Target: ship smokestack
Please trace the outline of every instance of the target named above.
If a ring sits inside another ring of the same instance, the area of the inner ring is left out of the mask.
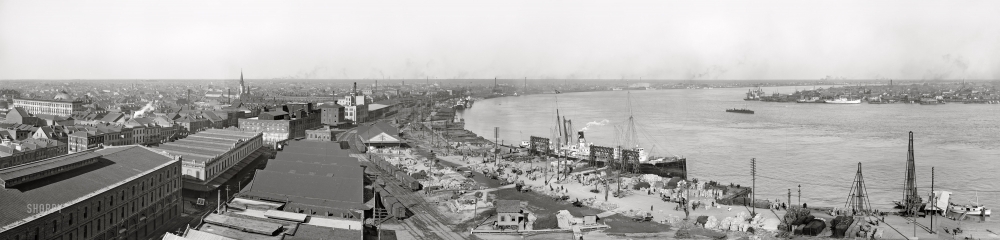
[[[578,140],[580,143],[584,143],[585,142],[584,131],[578,131]]]

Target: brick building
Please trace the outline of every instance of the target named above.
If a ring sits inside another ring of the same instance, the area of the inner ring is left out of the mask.
[[[345,132],[343,130],[333,129],[328,126],[316,129],[306,130],[306,140],[329,141],[336,141],[337,134]]]
[[[262,132],[265,146],[277,149],[279,144],[289,139],[302,138],[306,138],[306,130],[320,127],[321,123],[320,118],[320,112],[314,110],[310,112],[300,110],[292,113],[281,111],[272,111],[259,114],[258,117],[246,119],[239,119],[239,128],[251,132]]]
[[[70,132],[67,137],[67,141],[70,153],[83,151],[101,146],[119,146],[135,144],[134,139],[133,129],[117,125],[98,125],[96,126],[70,126],[64,127],[65,131]]]
[[[345,107],[341,105],[334,103],[329,103],[318,106],[321,110],[321,122],[322,124],[335,127],[345,122]]]
[[[7,113],[6,118],[3,122],[9,123],[22,124],[36,126],[44,125],[45,121],[37,117],[30,113],[22,107],[16,107]]]
[[[179,159],[167,157],[140,146],[128,146],[97,149],[51,158],[0,170],[0,180],[3,184],[0,190],[0,233],[0,239],[146,239],[153,236],[147,235],[181,214],[180,194],[181,184],[180,175],[181,167]]]
[[[28,139],[23,141],[0,144],[0,169],[12,166],[26,163],[67,154],[67,144],[58,141],[49,139]]]

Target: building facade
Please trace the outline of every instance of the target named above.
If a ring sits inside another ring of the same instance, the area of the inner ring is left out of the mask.
[[[345,106],[345,119],[349,120],[355,123],[360,123],[368,121],[368,105],[356,105],[352,106]]]
[[[67,154],[67,144],[55,140],[47,139],[29,139],[24,141],[4,144],[0,144],[0,169],[31,162]]]
[[[257,118],[243,119],[239,119],[239,128],[249,132],[259,132],[263,133],[263,140],[265,145],[276,149],[278,144],[289,139],[302,138],[306,138],[306,130],[320,127],[321,123],[320,114],[318,111],[309,112],[301,111],[295,116],[288,116],[289,119],[284,119],[286,116],[273,116],[275,120]],[[266,113],[261,116],[271,116],[271,113]]]
[[[323,128],[309,130],[306,130],[306,140],[329,141],[337,141],[336,135],[344,131],[335,130],[328,127]]]
[[[185,131],[189,133],[193,133],[201,131],[212,127],[212,123],[210,120],[203,118],[182,118],[184,119],[179,119],[174,122],[179,126]]]
[[[203,184],[211,181],[245,159],[263,146],[263,135],[259,133],[252,133],[232,130],[210,129],[173,142],[165,143],[152,149],[170,156],[182,156],[182,174],[187,182],[198,184]]]
[[[341,105],[337,104],[325,104],[318,107],[321,109],[321,123],[325,125],[332,126],[337,126],[345,121],[345,107]]]
[[[32,114],[46,114],[55,115],[63,117],[70,117],[75,112],[81,112],[85,110],[82,101],[45,100],[33,99],[14,99],[14,107],[21,107]]]
[[[68,152],[71,153],[80,152],[99,147],[104,141],[104,134],[96,132],[90,131],[78,131],[68,135]]]
[[[7,185],[7,181],[35,187],[30,194],[20,191],[0,191],[0,199],[4,199],[4,205],[0,210],[0,239],[6,240],[31,239],[94,239],[98,240],[143,239],[151,238],[150,233],[181,215],[181,167],[179,159],[163,156],[143,147],[129,146],[94,150],[47,159],[33,163],[0,170],[0,180],[4,181],[4,188],[17,187]],[[34,183],[37,179],[54,179],[54,182]],[[61,171],[44,170],[56,164]],[[97,164],[98,160],[114,162],[110,165]],[[71,169],[82,165],[92,169]]]

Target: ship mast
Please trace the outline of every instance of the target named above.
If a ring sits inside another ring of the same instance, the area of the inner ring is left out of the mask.
[[[556,112],[556,118],[557,122],[556,131],[557,133],[555,134],[556,138],[553,142],[555,143],[556,147],[554,148],[556,151],[556,159],[557,163],[556,176],[556,181],[558,182],[561,176],[561,166],[562,162],[559,157],[559,151],[561,151],[563,140],[563,133],[561,121],[562,121],[559,114],[558,103],[558,98],[559,97],[555,96]]]

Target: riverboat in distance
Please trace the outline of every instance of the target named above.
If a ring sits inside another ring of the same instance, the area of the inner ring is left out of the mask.
[[[754,112],[755,111],[744,108],[737,109],[736,108],[732,109],[727,109],[726,112],[740,113],[747,114],[754,114]]]

